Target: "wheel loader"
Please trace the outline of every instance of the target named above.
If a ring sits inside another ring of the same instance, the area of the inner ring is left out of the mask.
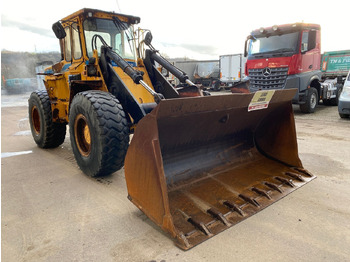
[[[72,149],[79,167],[86,175],[95,177],[110,174],[124,167],[129,199],[155,223],[172,237],[180,248],[187,250],[263,209],[316,177],[305,169],[299,159],[294,118],[291,100],[297,90],[278,90],[260,91],[253,94],[235,94],[212,96],[207,95],[191,82],[185,73],[171,64],[153,47],[151,32],[136,27],[140,21],[138,17],[91,9],[82,9],[53,24],[53,30],[60,43],[62,61],[44,70],[46,91],[34,91],[29,98],[29,120],[34,141],[41,148],[53,148],[63,144],[68,124]],[[173,87],[157,68],[163,67],[179,79],[181,88]],[[130,144],[129,136],[133,134]]]

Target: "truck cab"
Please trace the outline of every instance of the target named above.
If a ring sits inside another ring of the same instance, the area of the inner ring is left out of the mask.
[[[320,26],[316,24],[296,23],[257,29],[251,32],[246,41],[245,46],[245,55],[247,58],[246,69],[246,75],[249,76],[250,82],[249,88],[251,92],[255,92],[259,90],[296,88],[299,89],[293,99],[293,103],[299,104],[302,112],[309,113],[313,112],[320,98],[321,93],[321,87],[320,82],[322,74],[320,69],[321,47],[321,37]]]

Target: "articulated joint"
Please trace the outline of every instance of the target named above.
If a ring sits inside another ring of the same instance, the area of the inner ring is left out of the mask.
[[[163,95],[160,93],[155,92],[152,88],[147,85],[147,83],[146,83],[142,80],[140,80],[139,83],[140,84],[151,94],[152,94],[154,98],[156,103],[158,104],[161,100],[165,99]]]

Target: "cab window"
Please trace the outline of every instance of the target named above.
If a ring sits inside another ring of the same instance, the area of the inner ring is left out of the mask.
[[[78,27],[77,23],[73,23],[72,26],[72,33],[73,55],[74,59],[80,59],[82,55],[81,46],[80,40]]]
[[[71,53],[71,42],[70,27],[66,27],[65,29],[66,33],[66,36],[64,40],[65,41],[64,45],[65,43],[65,59],[67,62],[71,62],[72,58]]]
[[[302,34],[301,50],[301,52],[304,52],[308,51],[308,42],[309,32],[305,31]]]
[[[95,48],[96,48],[99,53],[102,45],[101,38],[118,54],[125,59],[130,59],[135,60],[135,52],[133,44],[133,27],[130,25],[117,19],[113,20],[102,19],[92,18],[84,20],[83,25],[85,38],[87,51],[88,56],[91,57]]]

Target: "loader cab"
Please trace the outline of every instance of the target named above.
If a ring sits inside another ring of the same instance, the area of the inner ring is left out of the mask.
[[[118,15],[114,13],[99,12],[98,10],[88,9],[83,9],[75,13],[54,24],[52,28],[56,36],[60,40],[61,54],[62,61],[71,62],[82,59],[87,60],[93,56],[93,50],[97,50],[99,54],[102,46],[104,42],[122,57],[125,59],[136,61],[136,50],[134,33],[134,29],[133,25],[139,23],[140,18],[130,16]]]
[[[135,51],[134,36],[133,38],[134,33],[133,26],[125,22],[122,22],[119,18],[115,17],[114,19],[103,19],[99,18],[89,17],[83,21],[84,38],[85,38],[87,56],[91,57],[95,48],[99,53],[104,41],[118,54],[125,59],[136,60]]]

